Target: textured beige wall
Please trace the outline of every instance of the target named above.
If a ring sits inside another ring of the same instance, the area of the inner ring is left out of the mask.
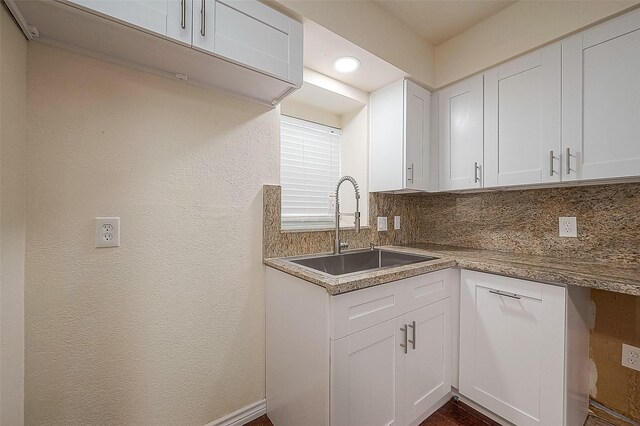
[[[14,426],[23,425],[24,371],[24,270],[25,248],[25,165],[26,145],[27,43],[22,33],[4,8],[0,6],[0,424]]]
[[[279,111],[37,43],[30,43],[28,51],[28,133],[25,417],[28,425],[201,425],[264,398],[264,268],[261,262],[262,184],[279,182]],[[94,216],[121,216],[121,248],[94,249]]]
[[[353,176],[358,183],[361,196],[359,204],[361,215],[361,225],[369,224],[368,189],[369,168],[368,143],[368,105],[358,110],[341,116],[341,126],[343,133],[341,139],[341,174]],[[340,188],[340,203],[341,211],[348,213],[355,211],[355,195],[353,187],[350,183],[346,182]],[[341,219],[341,226],[354,227],[354,218],[346,216]]]
[[[596,1],[581,0],[577,1],[520,1],[435,48],[435,87],[441,87],[536,48],[624,10],[635,5],[638,1]]]
[[[294,12],[311,20],[381,58],[407,73],[415,79],[433,88],[435,82],[434,73],[434,47],[409,29],[402,23],[371,1],[338,1],[316,0],[270,0],[280,3]]]

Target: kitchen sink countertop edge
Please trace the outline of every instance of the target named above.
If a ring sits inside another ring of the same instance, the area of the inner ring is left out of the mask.
[[[409,246],[390,246],[378,247],[385,250],[438,257],[437,259],[406,265],[339,276],[332,276],[295,264],[284,258],[270,258],[263,261],[265,265],[297,277],[322,287],[332,296],[453,267],[491,273],[553,284],[574,285],[640,296],[640,268],[636,267],[570,260],[552,257],[509,252],[505,252],[430,244],[414,244]]]

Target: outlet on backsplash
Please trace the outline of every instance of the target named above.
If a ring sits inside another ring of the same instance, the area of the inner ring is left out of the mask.
[[[385,231],[387,231],[387,217],[378,217],[377,220],[377,228],[378,232]]]
[[[577,221],[576,217],[559,217],[559,237],[568,237],[577,238]]]

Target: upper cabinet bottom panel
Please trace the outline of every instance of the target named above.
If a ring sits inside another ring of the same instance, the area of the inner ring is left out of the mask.
[[[290,93],[300,87],[301,82],[296,83],[270,74],[250,66],[236,63],[214,54],[192,49],[191,42],[182,42],[126,22],[117,21],[69,4],[51,0],[40,1],[19,1],[13,2],[28,24],[36,27],[42,41],[128,65],[158,74],[187,81],[195,85],[214,88],[265,105],[274,106]],[[190,25],[189,8],[185,8],[184,17],[185,26]],[[302,73],[301,58],[298,65]],[[174,6],[181,2],[169,2]],[[129,2],[117,2],[125,4]]]

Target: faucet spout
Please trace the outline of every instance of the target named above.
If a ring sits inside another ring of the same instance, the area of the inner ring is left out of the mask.
[[[338,181],[335,192],[335,237],[334,254],[338,254],[341,253],[342,249],[348,247],[347,242],[340,242],[339,231],[341,213],[339,205],[339,190],[342,183],[348,181],[353,185],[355,190],[356,210],[353,214],[354,216],[355,233],[360,233],[360,222],[359,201],[360,197],[358,184],[354,178],[350,176],[344,176]]]

